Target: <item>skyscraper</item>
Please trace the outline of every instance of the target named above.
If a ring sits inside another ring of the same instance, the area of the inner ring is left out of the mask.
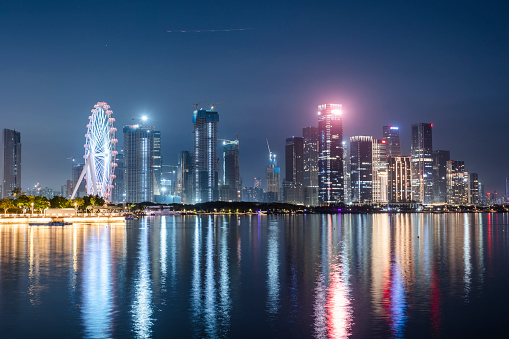
[[[292,137],[286,139],[285,154],[285,179],[283,186],[284,201],[290,203],[304,204],[304,188],[303,184],[304,180],[304,137]]]
[[[445,203],[447,196],[447,182],[446,178],[447,172],[447,163],[450,159],[450,152],[443,150],[437,150],[433,152],[433,184],[434,198],[434,202],[439,203]]]
[[[386,146],[388,142],[384,139],[381,140],[377,139],[373,139],[372,150],[372,200],[375,203],[388,203],[388,173],[387,150]]]
[[[388,197],[389,203],[409,203],[413,201],[411,182],[412,184],[411,165],[411,157],[388,157]]]
[[[185,204],[193,204],[193,164],[191,152],[187,151],[183,151],[179,153],[177,172],[177,195],[180,196],[180,201]]]
[[[239,161],[239,140],[238,139],[234,140],[227,140],[223,141],[223,183],[227,189],[228,195],[227,201],[239,201],[241,197],[240,184]]]
[[[480,203],[479,194],[479,187],[478,174],[476,173],[470,173],[469,176],[469,196],[468,200],[469,204],[472,204],[477,205]]]
[[[463,161],[457,161],[451,160],[447,162],[447,204],[468,204],[469,186],[469,177]]]
[[[412,168],[412,183],[413,199],[417,202],[429,204],[433,202],[433,167],[432,130],[433,124],[427,123],[412,124],[412,133],[411,156],[412,160],[411,164]]]
[[[153,201],[154,189],[154,127],[140,125],[127,125],[123,127],[124,139],[124,161],[125,173],[124,182],[126,194],[126,202],[136,203]]]
[[[319,204],[330,204],[344,202],[344,185],[343,160],[343,134],[342,105],[338,104],[324,104],[318,106],[319,155]]]
[[[385,140],[386,150],[387,155],[395,157],[402,155],[401,148],[399,131],[399,127],[395,126],[383,126],[383,140]]]
[[[8,129],[3,129],[3,146],[2,150],[3,154],[3,174],[2,197],[5,198],[10,196],[13,190],[18,188],[21,189],[21,143],[20,132]]]
[[[318,176],[319,168],[318,164],[319,144],[319,135],[317,127],[312,126],[303,128],[304,147],[303,152],[304,182],[303,180],[305,205],[312,206],[318,205]]]
[[[219,167],[217,153],[217,140],[219,116],[217,111],[200,109],[194,111],[193,115],[194,131],[194,184],[195,194],[194,199],[196,203],[212,201],[217,201],[219,197],[218,185],[219,181]]]
[[[372,203],[373,171],[373,138],[369,136],[355,136],[350,138],[350,164],[351,196],[352,194],[351,201],[355,203]]]
[[[154,195],[160,195],[163,193],[160,191],[161,185],[162,161],[161,148],[161,131],[153,131],[154,139],[153,165],[154,185]]]
[[[269,164],[266,169],[266,189],[264,193],[264,202],[279,202],[280,198],[280,169],[277,165],[277,161],[276,154],[270,151],[269,147]]]

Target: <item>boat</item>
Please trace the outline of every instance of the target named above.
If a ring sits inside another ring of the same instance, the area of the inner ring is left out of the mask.
[[[29,226],[59,226],[72,225],[72,223],[68,222],[52,222],[42,223],[32,222],[34,223],[29,223]]]

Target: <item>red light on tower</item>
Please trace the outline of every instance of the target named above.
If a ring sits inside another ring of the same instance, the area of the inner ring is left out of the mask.
[[[431,123],[431,127],[433,127],[433,123]]]
[[[384,144],[386,143],[386,140],[382,140],[381,143]]]

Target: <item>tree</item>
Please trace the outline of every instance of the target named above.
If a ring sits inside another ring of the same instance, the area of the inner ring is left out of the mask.
[[[11,192],[13,197],[17,197],[17,196],[21,195],[21,188],[19,187],[17,187],[13,189],[12,190]]]
[[[26,208],[30,206],[31,202],[30,197],[29,197],[25,195],[19,195],[15,201],[14,203],[16,206],[24,211]]]
[[[68,199],[65,198],[60,196],[55,196],[49,201],[50,203],[51,208],[64,208],[69,206],[69,202]]]
[[[0,209],[1,207],[4,211],[4,215],[5,215],[8,209],[15,207],[14,203],[13,202],[10,198],[2,198],[4,199],[0,199]]]
[[[42,211],[50,206],[50,204],[49,200],[45,197],[38,196],[34,198],[34,209],[39,210],[42,214]]]
[[[71,201],[72,206],[74,206],[78,209],[85,204],[85,200],[83,198],[77,197],[75,199]]]

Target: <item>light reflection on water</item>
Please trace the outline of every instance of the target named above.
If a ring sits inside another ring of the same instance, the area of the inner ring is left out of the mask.
[[[452,336],[460,325],[467,336],[476,333],[475,322],[460,321],[481,312],[487,317],[496,318],[497,308],[483,300],[509,300],[504,283],[509,281],[509,273],[506,268],[509,257],[508,215],[483,214],[405,214],[391,215],[372,215],[242,216],[178,216],[143,219],[123,226],[87,225],[54,228],[0,225],[0,315],[0,332],[10,337],[34,337],[41,333],[55,337],[243,337],[369,337]],[[59,319],[60,326],[51,328],[49,319]],[[497,326],[482,330],[495,335]],[[28,318],[33,326],[23,326]]]

